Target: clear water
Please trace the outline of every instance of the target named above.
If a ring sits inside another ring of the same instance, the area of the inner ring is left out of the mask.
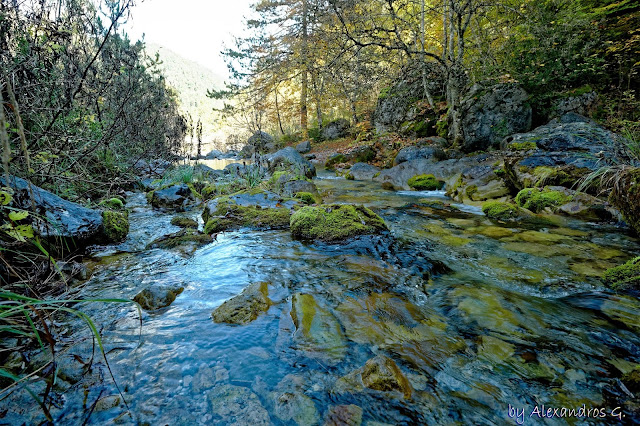
[[[212,243],[196,250],[144,250],[146,244],[159,236],[179,230],[169,224],[171,216],[148,208],[143,193],[130,197],[132,233],[121,246],[95,250],[91,279],[77,291],[80,297],[132,297],[147,285],[180,285],[186,289],[168,309],[144,314],[141,329],[136,309],[129,305],[90,303],[83,307],[101,328],[111,368],[130,409],[128,413],[122,403],[96,405],[87,423],[209,424],[256,423],[247,417],[228,416],[234,410],[214,397],[228,384],[242,388],[245,396],[236,408],[243,413],[257,413],[263,406],[272,424],[321,424],[331,406],[354,404],[362,408],[363,424],[514,424],[508,407],[526,410],[526,424],[566,424],[568,420],[530,417],[535,407],[606,408],[607,418],[578,420],[578,424],[618,424],[608,413],[627,399],[615,378],[640,362],[640,300],[606,291],[597,279],[605,268],[622,263],[640,252],[639,242],[615,228],[559,218],[543,225],[520,226],[493,223],[477,212],[452,209],[441,195],[382,191],[377,183],[330,179],[323,174],[316,182],[326,202],[366,204],[384,217],[396,242],[373,238],[336,246],[298,242],[285,231],[260,232],[245,230],[221,234]],[[82,424],[94,401],[119,395],[99,357],[89,377],[104,376],[57,389],[63,400],[52,412],[60,424]],[[394,360],[411,383],[412,395],[344,387],[339,380],[380,353]],[[255,321],[242,327],[213,323],[211,311],[255,282],[268,282],[272,307]],[[293,293],[312,294],[318,306],[316,316],[325,319],[315,341],[304,340],[291,319]],[[15,395],[4,401],[14,407],[4,421],[35,423],[39,413],[28,397]],[[67,338],[78,343],[69,351],[87,360],[93,347],[88,333],[77,324],[78,330]],[[339,342],[339,350],[322,348],[325,342]],[[293,399],[293,409],[283,404],[284,395]],[[625,422],[636,420],[626,408]]]

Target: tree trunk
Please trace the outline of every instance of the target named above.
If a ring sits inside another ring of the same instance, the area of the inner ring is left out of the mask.
[[[302,35],[301,58],[301,83],[300,106],[300,121],[303,138],[308,138],[307,104],[308,78],[308,5],[307,0],[302,0]]]

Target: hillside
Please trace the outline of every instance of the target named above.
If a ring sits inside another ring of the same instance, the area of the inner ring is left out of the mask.
[[[160,58],[162,62],[160,66],[170,85],[175,88],[179,95],[180,106],[182,111],[191,115],[195,124],[199,117],[203,122],[204,143],[211,142],[214,137],[221,137],[215,134],[220,130],[216,125],[216,117],[212,110],[220,102],[209,99],[206,95],[208,89],[218,89],[224,87],[224,78],[211,70],[196,62],[188,59],[165,47],[152,43],[147,43],[147,51],[150,56],[154,56],[156,52],[160,54]]]

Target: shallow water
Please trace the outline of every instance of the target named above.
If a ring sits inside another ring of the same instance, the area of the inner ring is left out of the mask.
[[[567,419],[543,419],[530,415],[536,406],[578,408],[603,407],[608,411],[605,419],[580,419],[587,424],[617,424],[610,412],[626,399],[616,378],[640,362],[640,300],[607,292],[597,277],[606,269],[640,253],[639,242],[615,228],[560,218],[539,225],[496,224],[474,210],[464,212],[440,194],[382,191],[377,183],[331,179],[324,173],[316,182],[327,203],[363,203],[383,216],[391,230],[391,238],[363,238],[346,245],[311,244],[292,240],[287,231],[260,232],[244,230],[222,234],[209,244],[196,250],[144,250],[147,242],[178,229],[170,224],[171,215],[149,209],[143,193],[131,196],[128,203],[132,230],[126,242],[117,247],[97,248],[93,254],[93,277],[78,290],[78,297],[132,297],[147,285],[180,285],[186,289],[168,309],[144,314],[141,329],[136,309],[129,305],[90,303],[83,308],[101,327],[111,369],[128,404],[131,417],[121,403],[96,405],[88,423],[210,424],[261,423],[246,413],[261,413],[264,406],[271,424],[321,424],[330,407],[352,404],[361,407],[363,424],[514,424],[508,407],[526,410],[526,424],[566,424]],[[255,321],[242,327],[213,323],[210,311],[254,282],[268,282],[272,307]],[[85,380],[63,391],[64,402],[52,412],[61,424],[83,423],[93,402],[119,395],[98,357],[94,371],[101,371],[105,378],[88,387]],[[411,393],[373,391],[340,380],[380,353],[394,360],[410,383]],[[293,294],[311,295],[316,304],[306,329],[296,329],[291,316]],[[13,396],[17,408],[4,421],[32,423],[37,410],[24,398]],[[92,346],[90,338],[70,350],[87,360]],[[77,341],[88,334],[83,328],[68,338]],[[625,421],[634,420],[627,410]]]

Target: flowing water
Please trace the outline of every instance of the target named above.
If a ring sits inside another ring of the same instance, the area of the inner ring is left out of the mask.
[[[82,306],[101,328],[110,366],[131,413],[127,412],[100,358],[96,357],[91,376],[68,388],[53,415],[63,424],[81,424],[92,410],[89,423],[156,424],[261,424],[266,409],[271,424],[321,424],[331,407],[353,405],[361,407],[363,424],[514,424],[523,418],[526,424],[565,424],[574,420],[537,417],[534,407],[605,408],[605,418],[580,418],[577,423],[618,424],[611,411],[628,399],[616,378],[640,362],[640,300],[606,291],[598,278],[606,268],[619,264],[640,253],[640,243],[616,228],[559,218],[527,225],[498,224],[486,219],[477,207],[452,204],[442,193],[393,192],[381,190],[378,183],[341,180],[322,173],[316,182],[326,202],[365,204],[380,214],[391,228],[391,237],[362,238],[345,245],[314,244],[293,240],[287,231],[240,231],[221,234],[210,244],[194,250],[145,250],[146,244],[159,236],[180,230],[169,223],[172,215],[150,209],[142,193],[129,197],[131,232],[126,242],[117,247],[99,248],[93,253],[92,278],[77,290],[79,297],[131,297],[149,285],[178,285],[186,288],[170,307],[143,315],[141,328],[137,311],[132,305],[93,303]],[[211,311],[255,282],[267,282],[272,306],[249,325],[235,326],[213,323]],[[343,379],[378,354],[392,358],[409,381],[408,392],[370,390],[357,381]],[[82,328],[66,338],[78,342],[68,352],[87,361],[93,342]],[[291,317],[293,293],[313,305],[297,330]],[[10,422],[29,421],[29,397],[17,397],[23,406],[3,419]],[[626,408],[613,412],[628,414],[622,422],[637,421]],[[342,407],[343,416],[360,410]]]

